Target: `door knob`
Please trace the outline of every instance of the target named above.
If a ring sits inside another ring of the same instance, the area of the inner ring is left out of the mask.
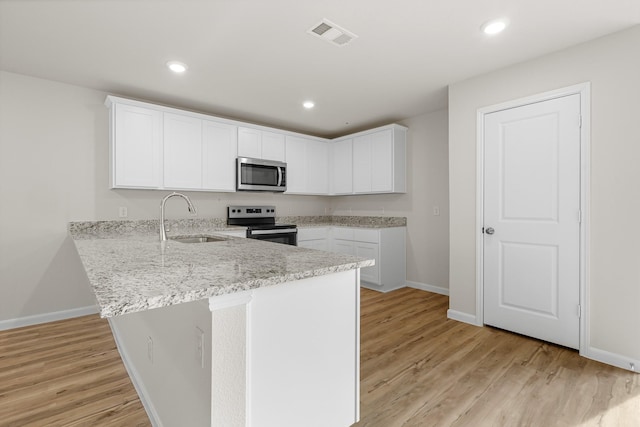
[[[486,228],[485,232],[490,235],[494,234],[495,230],[493,229],[495,228],[490,227]]]

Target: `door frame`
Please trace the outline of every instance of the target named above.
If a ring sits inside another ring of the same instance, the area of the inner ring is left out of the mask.
[[[576,94],[580,94],[581,121],[580,138],[580,209],[581,213],[579,255],[580,264],[579,269],[579,302],[580,306],[579,335],[579,353],[584,356],[589,347],[589,286],[588,267],[589,263],[590,171],[590,96],[591,86],[590,81],[570,86],[477,109],[476,162],[476,307],[475,325],[484,326],[484,308],[483,304],[484,292],[484,237],[482,230],[484,223],[484,125],[485,115],[499,111]]]

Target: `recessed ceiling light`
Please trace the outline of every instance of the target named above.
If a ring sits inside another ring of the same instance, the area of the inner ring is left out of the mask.
[[[492,20],[484,24],[481,28],[484,33],[488,35],[492,35],[497,34],[501,32],[505,29],[507,25],[507,21],[504,19],[495,19],[497,20]]]
[[[303,107],[307,109],[311,109],[315,106],[314,102],[310,101],[306,101],[303,103]]]
[[[188,68],[186,64],[176,61],[171,61],[167,62],[167,67],[172,71],[176,73],[181,73],[185,72]]]

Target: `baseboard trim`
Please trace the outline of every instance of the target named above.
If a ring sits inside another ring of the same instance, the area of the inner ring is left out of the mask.
[[[385,288],[381,286],[376,284],[372,284],[361,280],[360,282],[360,286],[364,288],[376,291],[383,293],[387,293],[395,290],[404,288],[405,286],[404,285],[400,285],[390,288]]]
[[[447,288],[416,282],[411,281],[407,281],[405,286],[426,291],[443,295],[449,296],[449,289]]]
[[[98,310],[96,306],[87,306],[84,307],[47,313],[0,321],[0,331],[50,322],[84,316],[98,313]]]
[[[126,370],[128,374],[153,427],[163,427],[163,425],[157,411],[148,396],[148,393],[135,366],[131,363],[130,358],[126,349],[119,338],[119,333],[118,328],[110,317],[108,320],[111,328],[113,337]]]
[[[585,352],[581,352],[581,356],[606,364],[611,365],[626,370],[637,373],[640,373],[640,360],[630,358],[604,350],[592,347],[588,347]]]
[[[477,322],[476,316],[450,309],[448,309],[447,314],[447,318],[469,324],[476,326],[483,326]]]

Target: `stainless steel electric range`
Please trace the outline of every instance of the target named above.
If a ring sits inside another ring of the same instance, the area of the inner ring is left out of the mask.
[[[297,226],[292,224],[277,224],[275,220],[276,216],[276,211],[275,206],[228,206],[228,225],[247,226],[247,232],[246,237],[249,238],[291,245],[297,245]]]

